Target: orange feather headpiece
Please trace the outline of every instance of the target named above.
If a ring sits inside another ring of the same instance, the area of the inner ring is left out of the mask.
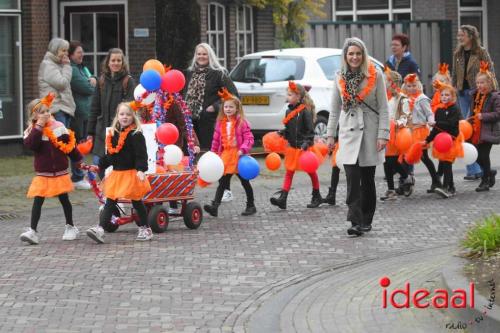
[[[41,99],[40,100],[32,109],[31,111],[32,113],[38,110],[38,109],[41,105],[45,105],[48,108],[50,108],[55,97],[56,97],[54,93],[50,92],[47,95]]]
[[[143,107],[142,103],[138,102],[134,100],[135,101],[132,101],[128,103],[130,107],[131,107],[133,111],[134,109],[134,113],[135,112],[139,111],[137,110]]]
[[[234,99],[234,96],[228,91],[226,87],[223,87],[218,93],[219,97],[224,101],[231,100],[229,99]]]
[[[449,65],[445,63],[440,63],[439,66],[439,73],[443,75],[447,75],[449,72]]]
[[[414,83],[418,81],[419,81],[418,76],[417,74],[413,73],[412,74],[408,74],[404,79],[404,82],[407,83]]]
[[[445,84],[439,80],[435,79],[437,80],[434,80],[432,84],[434,88],[435,89],[439,91],[441,91],[444,87],[445,89]]]
[[[489,71],[489,63],[485,61],[480,61],[480,72],[483,73],[488,73]]]
[[[386,65],[384,65],[384,73],[388,75],[391,71],[390,67]]]
[[[289,81],[288,88],[289,86],[289,89],[295,93],[300,95],[300,92],[297,86],[294,81]]]
[[[166,73],[171,70],[172,66],[170,65],[166,66],[168,65],[163,65],[165,72]]]

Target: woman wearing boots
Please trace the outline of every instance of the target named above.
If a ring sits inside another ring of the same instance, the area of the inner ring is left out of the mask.
[[[335,81],[333,96],[333,105],[327,128],[327,133],[329,146],[333,147],[335,143],[334,135],[339,124],[338,138],[339,148],[337,155],[337,162],[345,168],[347,182],[347,193],[346,202],[349,208],[347,218],[353,225],[346,231],[350,235],[360,236],[365,232],[370,231],[376,206],[375,170],[376,166],[384,162],[384,149],[389,138],[389,124],[388,107],[385,84],[383,74],[375,68],[374,64],[370,62],[366,47],[363,41],[357,38],[347,38],[344,44],[342,54],[342,68]]]
[[[481,67],[476,79],[476,85],[477,89],[472,91],[473,102],[471,108],[471,116],[470,121],[473,127],[473,134],[471,140],[478,150],[478,154],[477,163],[481,166],[483,173],[480,185],[476,189],[477,192],[488,191],[490,187],[493,187],[495,183],[495,176],[496,172],[491,170],[490,154],[492,145],[500,143],[500,97],[496,89],[496,82],[493,75],[488,69],[488,64],[485,62],[481,62]]]

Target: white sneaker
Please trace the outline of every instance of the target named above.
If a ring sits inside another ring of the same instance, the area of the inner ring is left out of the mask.
[[[63,235],[62,240],[66,240],[68,241],[75,240],[79,234],[79,230],[74,226],[72,226],[68,224],[66,224],[65,231]]]
[[[225,190],[223,196],[221,200],[221,202],[229,202],[233,200],[233,196],[231,191],[229,190]]]
[[[90,190],[91,188],[91,186],[89,182],[84,179],[82,180],[77,182],[73,182],[75,189],[86,190]]]
[[[90,227],[86,232],[87,236],[89,237],[98,243],[104,243],[104,231],[102,227],[100,226]]]
[[[138,234],[136,240],[139,241],[145,241],[150,240],[153,238],[153,234],[151,228],[147,227],[139,227]]]
[[[35,245],[39,244],[39,237],[37,232],[30,228],[28,228],[27,231],[26,231],[20,235],[20,240],[26,242],[27,242],[31,245]]]

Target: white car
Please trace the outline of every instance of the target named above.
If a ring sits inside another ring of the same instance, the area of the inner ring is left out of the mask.
[[[317,116],[315,127],[315,134],[320,137],[326,137],[326,126],[331,106],[334,76],[341,66],[341,49],[323,48],[297,48],[265,51],[246,55],[230,73],[231,78],[235,84],[242,100],[246,117],[251,124],[253,132],[262,133],[283,128],[282,120],[287,109],[286,100],[288,81],[291,80],[311,88],[309,92],[315,104]],[[372,58],[377,67],[382,69],[383,65],[378,61]]]

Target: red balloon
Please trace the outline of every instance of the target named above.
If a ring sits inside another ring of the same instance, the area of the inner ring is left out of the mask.
[[[304,153],[303,151],[299,158],[299,165],[302,170],[308,173],[314,172],[318,169],[319,165],[319,163],[318,159],[315,154],[309,151],[305,151]]]
[[[182,90],[185,84],[185,79],[184,75],[181,71],[177,70],[171,70],[169,71],[163,75],[161,85],[161,89],[170,93],[176,93]]]
[[[178,130],[176,126],[170,123],[164,123],[159,127],[157,128],[156,135],[159,142],[166,145],[174,144],[176,143],[179,136],[179,134]]]
[[[434,147],[438,152],[443,153],[449,152],[453,145],[453,140],[450,134],[449,134],[445,132],[440,132],[434,139]]]

